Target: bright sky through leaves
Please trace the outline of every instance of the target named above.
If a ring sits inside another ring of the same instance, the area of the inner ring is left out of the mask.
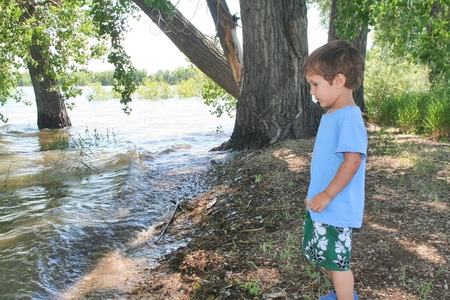
[[[133,20],[130,22],[131,31],[126,34],[125,47],[127,52],[131,57],[133,63],[137,70],[145,69],[150,74],[157,72],[159,70],[173,70],[179,67],[184,67],[188,66],[185,55],[178,50],[178,49],[143,12],[139,21]],[[184,15],[188,19],[203,33],[211,36],[215,35],[215,30],[212,19],[207,6],[206,1],[192,0],[184,0],[178,2],[178,8]],[[314,8],[308,9],[308,24],[309,50],[311,51],[327,42],[327,32],[319,24],[319,14]],[[109,64],[101,62],[95,62],[90,65],[93,71],[113,70],[113,66]],[[239,17],[239,0],[228,0],[227,3],[232,14],[236,13]]]

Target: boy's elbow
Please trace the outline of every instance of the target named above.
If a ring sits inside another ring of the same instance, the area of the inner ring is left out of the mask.
[[[358,170],[362,163],[362,159],[358,159],[360,160],[356,160],[354,163],[354,167],[357,171]]]
[[[359,168],[362,163],[362,156],[361,154],[356,156],[355,157],[353,161],[353,165],[357,168]]]
[[[358,167],[361,165],[363,158],[362,154],[357,155],[355,158],[355,162],[354,162],[357,166],[358,164]]]

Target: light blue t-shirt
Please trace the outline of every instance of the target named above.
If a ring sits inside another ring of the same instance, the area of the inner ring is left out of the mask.
[[[365,192],[364,188],[365,182],[365,170],[367,150],[368,143],[367,138],[367,133],[359,107],[355,106],[347,106],[328,114],[322,116],[315,142],[311,164],[311,179],[308,191],[308,201],[320,192],[324,191],[336,174],[338,169],[344,160],[344,152],[356,152],[362,154],[362,162],[356,174],[346,187],[337,195],[333,199],[329,205],[322,211],[318,213],[309,210],[313,221],[329,224],[338,227],[350,227],[357,228],[361,228],[364,208]]]

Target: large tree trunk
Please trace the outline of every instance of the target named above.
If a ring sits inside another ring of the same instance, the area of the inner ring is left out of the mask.
[[[234,77],[228,61],[220,49],[216,47],[212,41],[198,30],[177,10],[175,10],[173,20],[171,20],[165,15],[149,6],[144,0],[133,0],[134,3],[141,8],[144,13],[148,15],[153,22],[159,27],[181,52],[185,54],[193,64],[197,66],[202,72],[210,78],[232,96],[238,99],[239,93],[238,86]]]
[[[307,82],[302,73],[302,65],[308,55],[307,30],[307,12],[305,0],[268,1],[264,0],[247,1],[240,0],[243,34],[243,70],[239,88],[228,62],[223,53],[218,50],[209,39],[202,34],[176,10],[172,21],[158,11],[153,9],[142,0],[133,0],[191,61],[197,67],[231,95],[238,99],[235,125],[233,133],[225,149],[257,149],[287,139],[314,137],[316,133],[321,113],[320,107],[312,101]],[[225,3],[225,0],[217,0],[217,3]],[[225,46],[226,51],[230,51],[231,47]],[[232,50],[237,54],[239,59],[239,51]]]
[[[368,30],[367,25],[361,24],[357,35],[354,39],[350,41],[354,46],[357,49],[361,52],[364,58],[366,57]],[[330,16],[328,38],[328,42],[340,38],[335,25],[335,20],[339,18],[339,12],[337,8],[337,0],[332,0],[331,5]],[[366,113],[367,111],[364,98],[364,86],[362,81],[361,86],[353,92],[354,99],[356,103],[360,108],[363,113]]]
[[[302,66],[308,55],[307,30],[307,8],[304,0],[277,1],[255,0],[251,1],[240,0],[240,10],[242,19],[243,37],[244,69],[240,96],[237,105],[237,110],[234,131],[227,145],[227,149],[257,149],[287,139],[314,137],[316,133],[321,113],[320,107],[312,101],[307,82],[302,73]]]
[[[358,49],[362,54],[364,58],[366,57],[366,53],[367,43],[368,32],[367,28],[366,28],[359,31],[358,35],[352,42],[356,49]],[[360,108],[363,113],[363,114],[367,113],[367,108],[365,103],[364,94],[364,79],[363,77],[361,84],[361,85],[358,89],[353,92],[354,99],[356,103]]]
[[[35,37],[33,37],[33,43],[29,49],[31,58],[35,61],[28,63],[28,68],[34,90],[37,109],[37,124],[39,129],[50,129],[63,128],[71,125],[71,122],[67,112],[64,100],[57,81],[48,75],[45,68],[49,66],[48,62],[43,54],[44,50]]]

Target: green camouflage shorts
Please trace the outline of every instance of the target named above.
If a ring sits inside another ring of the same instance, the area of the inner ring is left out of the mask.
[[[304,222],[304,233],[302,243],[302,250],[308,259],[320,266],[330,270],[345,271],[350,269],[352,238],[352,228],[348,227],[335,227],[331,225],[321,223],[312,221],[309,212],[308,212]]]

